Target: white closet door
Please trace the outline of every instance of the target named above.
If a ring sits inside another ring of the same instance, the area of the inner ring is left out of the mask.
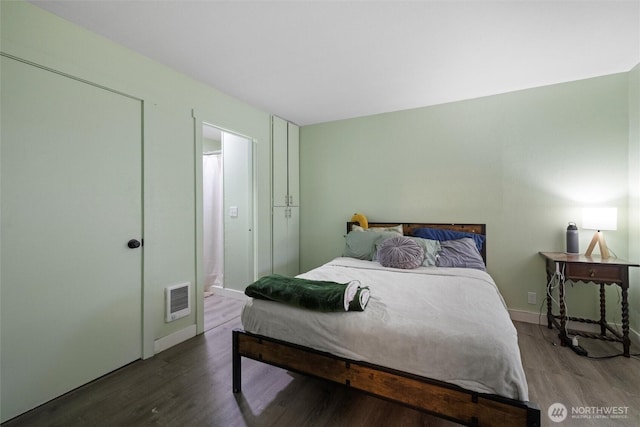
[[[294,276],[300,273],[299,260],[300,222],[300,207],[290,207],[289,215],[288,228],[289,254],[287,263],[290,276]]]
[[[288,122],[288,180],[289,204],[291,206],[300,206],[299,193],[299,126]]]
[[[287,206],[288,202],[288,175],[287,152],[287,122],[277,117],[273,117],[272,128],[272,160],[273,192],[273,206]]]
[[[299,207],[273,207],[273,273],[288,276],[294,276],[299,274]]]
[[[290,244],[288,240],[288,207],[273,207],[273,212],[272,231],[273,235],[272,246],[272,265],[274,274],[289,275],[288,267],[289,251]]]
[[[2,338],[1,370],[2,422],[141,357],[142,349],[141,300],[142,248],[130,249],[127,244],[130,239],[141,240],[142,208],[141,186],[142,138],[142,106],[140,101],[12,59],[2,58],[1,187],[1,313],[0,330]]]

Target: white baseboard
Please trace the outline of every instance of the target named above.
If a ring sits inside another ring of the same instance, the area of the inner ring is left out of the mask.
[[[187,340],[196,336],[196,332],[197,328],[196,325],[189,325],[189,326],[181,330],[175,332],[164,337],[158,339],[154,341],[154,354],[157,354],[167,349],[183,342]]]
[[[244,293],[245,292],[241,291],[236,290],[214,286],[210,288],[213,293],[214,294],[221,295],[244,301],[248,298]]]
[[[526,323],[536,324],[547,326],[546,311],[540,315],[539,313],[520,310],[509,309],[510,318],[514,321],[518,321]],[[584,323],[572,321],[570,328],[573,329],[588,332],[593,332],[600,333],[600,325]],[[635,346],[640,346],[640,333],[630,328],[629,335],[631,341]],[[615,327],[621,328],[621,324],[610,324]]]
[[[546,325],[546,312],[541,315],[539,313],[519,310],[508,309],[510,317],[513,321],[518,321],[526,323],[539,324]]]
[[[197,329],[197,325],[189,325],[189,326],[154,341],[154,355],[196,336]],[[244,301],[249,298],[241,291],[213,286],[211,290],[213,294],[217,294]]]

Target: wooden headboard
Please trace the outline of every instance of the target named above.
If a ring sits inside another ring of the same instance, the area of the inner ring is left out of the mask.
[[[429,223],[413,223],[391,222],[369,222],[368,227],[393,227],[402,224],[404,235],[411,236],[413,235],[413,230],[420,228],[431,228],[444,229],[479,234],[485,236],[485,242],[480,252],[486,266],[486,224],[451,224]],[[347,233],[351,231],[352,225],[359,225],[359,222],[347,222]]]

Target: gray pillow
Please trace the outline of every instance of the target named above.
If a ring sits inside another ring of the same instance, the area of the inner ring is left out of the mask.
[[[371,260],[376,250],[376,244],[379,240],[394,236],[398,236],[398,234],[393,232],[372,232],[350,231],[345,237],[345,246],[343,252],[343,256],[366,260]]]
[[[401,236],[388,238],[379,246],[377,254],[378,261],[385,267],[408,269],[412,269],[422,265],[424,258],[424,251],[422,246],[409,237]]]
[[[422,265],[427,267],[432,266],[436,266],[437,255],[441,250],[441,245],[440,241],[436,240],[426,239],[418,237],[409,237],[423,247],[424,253],[424,259]]]
[[[436,265],[439,267],[451,267],[472,268],[486,271],[486,267],[482,258],[473,239],[469,238],[462,238],[464,239],[444,241],[441,242],[441,251],[437,258]]]

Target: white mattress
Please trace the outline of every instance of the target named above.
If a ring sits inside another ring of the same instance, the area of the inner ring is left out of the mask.
[[[312,311],[265,300],[249,299],[243,308],[241,319],[246,331],[263,335],[323,351],[354,360],[359,360],[458,385],[468,390],[499,395],[524,401],[528,401],[528,390],[517,341],[517,332],[510,319],[504,302],[491,276],[480,270],[452,268],[422,267],[412,270],[383,268],[379,263],[348,258],[338,258],[299,277],[317,280],[329,280],[343,283],[354,279],[371,288],[371,298],[364,312],[325,313]]]

